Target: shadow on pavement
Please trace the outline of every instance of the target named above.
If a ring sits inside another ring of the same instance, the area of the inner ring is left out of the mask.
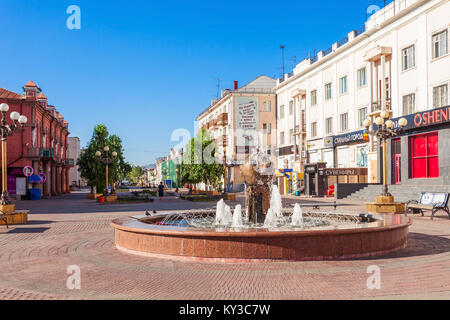
[[[17,234],[32,233],[42,233],[51,228],[16,228],[11,230],[10,230],[6,233],[10,234],[19,233]]]
[[[410,232],[408,236],[408,244],[406,248],[390,253],[373,257],[361,258],[352,260],[374,260],[398,258],[411,257],[432,255],[450,252],[450,239],[446,238],[442,236],[430,235],[420,233]]]

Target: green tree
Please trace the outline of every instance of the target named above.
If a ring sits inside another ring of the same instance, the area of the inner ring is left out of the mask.
[[[98,151],[102,152],[102,157],[104,154],[103,148],[106,146],[110,147],[109,155],[111,156],[114,151],[118,154],[116,159],[113,160],[109,166],[108,180],[113,186],[118,180],[127,175],[131,168],[131,166],[124,160],[123,151],[121,140],[117,135],[109,135],[107,128],[104,124],[99,124],[94,127],[94,129],[92,137],[87,146],[83,151],[80,156],[77,163],[78,164],[81,177],[87,180],[87,184],[91,187],[91,193],[96,186],[97,192],[102,192],[106,187],[106,175],[105,164],[100,161],[96,155],[97,150]]]
[[[141,177],[144,173],[143,169],[139,166],[133,166],[128,175],[127,178],[134,183],[138,183],[139,182]]]
[[[224,173],[223,165],[219,163],[215,157],[217,147],[213,139],[210,138],[209,133],[203,129],[186,145],[186,151],[183,156],[182,171],[181,179],[182,183],[187,183],[196,184],[200,183],[211,184],[217,189],[217,185],[221,180]]]

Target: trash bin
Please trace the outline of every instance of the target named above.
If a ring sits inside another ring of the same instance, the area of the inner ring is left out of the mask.
[[[104,203],[105,201],[105,197],[104,196],[100,196],[99,199],[99,203]]]
[[[41,200],[41,190],[36,188],[32,188],[34,189],[30,189],[30,200]]]
[[[298,190],[296,191],[295,192],[295,196],[300,196],[300,191]]]

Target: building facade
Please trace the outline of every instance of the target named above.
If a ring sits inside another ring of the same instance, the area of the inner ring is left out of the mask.
[[[249,157],[257,148],[275,160],[276,132],[276,96],[273,89],[276,84],[276,80],[266,76],[260,76],[240,88],[238,82],[234,80],[233,90],[229,89],[223,90],[220,99],[213,99],[210,106],[197,117],[199,128],[207,130],[218,146],[217,151],[219,160],[227,165],[225,182],[227,192],[238,192],[243,191],[243,181],[240,173],[239,166],[247,161]],[[204,189],[212,186],[200,186]]]
[[[412,122],[420,118],[425,125],[409,125],[402,136],[390,141],[388,151],[388,169],[390,183],[411,183],[442,184],[448,182],[450,164],[445,149],[449,132],[446,109],[449,100],[450,70],[450,59],[448,45],[448,35],[450,24],[450,2],[445,0],[398,0],[390,3],[369,18],[363,28],[351,32],[344,38],[312,58],[300,62],[291,74],[287,74],[277,83],[278,135],[279,150],[278,167],[284,169],[294,169],[302,173],[306,164],[326,162],[325,167],[355,169],[351,170],[329,170],[328,184],[337,182],[372,183],[380,182],[381,171],[380,148],[377,140],[368,136],[362,122],[368,117],[373,120],[380,115],[381,110],[387,110],[394,119],[405,116]],[[426,170],[422,165],[429,162]]]
[[[8,190],[11,195],[25,196],[29,188],[41,189],[41,194],[45,197],[62,194],[68,192],[69,182],[69,168],[74,167],[74,159],[67,156],[68,123],[55,107],[48,104],[47,98],[36,85],[31,81],[23,87],[24,92],[19,94],[0,88],[0,103],[7,103],[10,108],[9,112],[16,111],[28,117],[28,122],[23,130],[16,133],[8,139],[7,157],[8,161]],[[34,173],[43,177],[43,183],[27,185],[23,170],[27,166],[32,168]]]
[[[80,156],[81,151],[80,144],[80,139],[77,137],[68,137],[67,140],[68,147],[67,150],[67,157],[74,160],[74,166],[69,168],[69,175],[68,180],[69,186],[77,187],[79,188],[86,186],[85,180],[81,178],[79,168],[77,162]]]

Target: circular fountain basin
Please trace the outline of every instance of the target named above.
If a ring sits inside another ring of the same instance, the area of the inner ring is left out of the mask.
[[[124,252],[146,256],[167,257],[199,260],[229,262],[245,262],[267,260],[330,260],[351,259],[372,256],[387,253],[406,247],[409,227],[412,223],[411,219],[402,215],[374,215],[374,222],[343,225],[306,228],[296,228],[290,227],[270,229],[266,228],[245,229],[237,228],[196,228],[181,226],[157,225],[156,221],[173,212],[168,212],[164,214],[149,217],[141,216],[119,218],[112,221],[111,225],[115,230],[115,247]]]

